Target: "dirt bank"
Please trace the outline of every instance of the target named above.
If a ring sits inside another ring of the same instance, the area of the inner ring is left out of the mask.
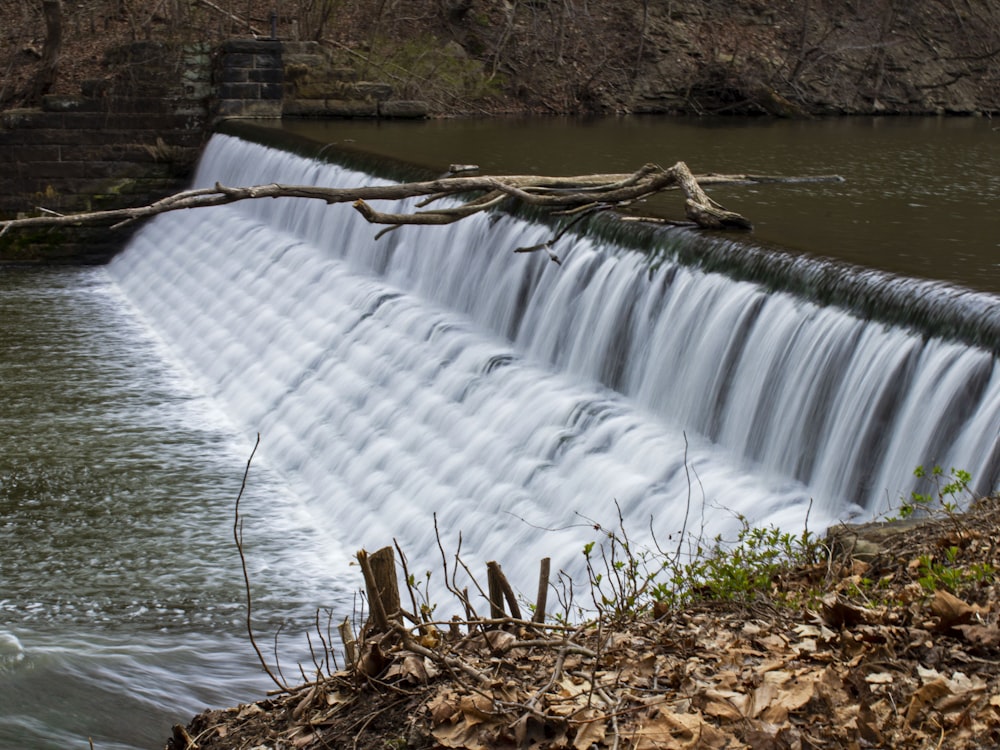
[[[729,599],[696,599],[676,608],[617,617],[607,605],[604,619],[579,628],[559,622],[545,628],[520,621],[491,629],[454,624],[368,638],[356,668],[328,674],[273,698],[224,710],[208,710],[174,732],[166,750],[231,750],[235,748],[462,748],[603,749],[720,748],[763,750],[884,747],[971,748],[1000,745],[1000,588],[995,576],[1000,562],[1000,498],[984,501],[966,515],[837,535],[831,552],[775,572],[749,596]],[[739,567],[755,568],[752,554]]]

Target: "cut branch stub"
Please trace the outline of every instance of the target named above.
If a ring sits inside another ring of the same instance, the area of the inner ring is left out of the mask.
[[[546,614],[548,586],[549,586],[550,566],[551,561],[549,557],[546,557],[541,560],[535,610],[532,621],[538,623],[544,623]]]
[[[487,577],[491,614],[491,619],[500,619],[505,618],[504,601],[506,601],[512,618],[521,619],[521,613],[514,592],[500,566],[496,561],[489,561],[487,565]]]
[[[391,631],[393,624],[401,624],[401,607],[395,567],[395,559],[392,547],[386,546],[370,555],[364,550],[360,550],[356,555],[362,569],[371,615],[369,631],[381,633]]]

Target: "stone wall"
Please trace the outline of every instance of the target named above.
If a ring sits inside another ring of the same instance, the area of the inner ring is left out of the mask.
[[[362,80],[354,67],[338,65],[327,49],[315,42],[285,42],[284,47],[284,63],[285,79],[283,115],[292,117],[351,118],[426,118],[429,109],[426,102],[398,98],[392,85],[383,82]]]
[[[318,45],[265,39],[229,40],[214,50],[207,44],[172,45],[158,42],[136,42],[113,50],[107,55],[108,78],[85,81],[78,96],[46,96],[40,108],[10,110],[0,113],[0,219],[47,211],[65,213],[145,205],[184,188],[215,122],[233,118],[276,119],[286,115],[337,117],[424,117],[428,108],[423,103],[396,100],[389,84],[360,81],[354,71],[334,69]],[[9,233],[0,238],[0,261],[29,262],[105,262],[126,243],[135,226],[116,230],[86,229]]]
[[[143,41],[113,51],[109,58],[114,77],[84,82],[79,96],[48,96],[39,109],[14,109],[0,114],[0,216],[13,217],[26,212],[52,211],[63,213],[146,204],[185,187],[210,128],[209,105],[213,87],[211,77],[211,50],[205,45],[174,46]],[[115,230],[83,229],[7,234],[0,241],[0,259],[26,262],[43,261],[104,262],[124,244],[134,227]]]
[[[276,40],[230,40],[222,44],[218,51],[215,68],[216,98],[214,109],[215,115],[222,119],[234,117],[265,118],[280,118],[282,114],[284,74],[282,59],[282,43]]]

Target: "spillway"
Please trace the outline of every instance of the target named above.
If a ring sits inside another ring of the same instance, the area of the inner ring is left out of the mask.
[[[880,275],[846,267],[803,277],[800,266],[773,271],[820,282],[778,285],[746,273],[721,273],[719,259],[744,253],[731,242],[674,230],[658,234],[652,254],[606,238],[578,235],[562,239],[559,266],[540,254],[511,253],[551,238],[552,227],[510,214],[478,215],[446,227],[406,227],[375,240],[376,231],[349,207],[280,198],[164,215],[146,225],[110,268],[124,294],[240,431],[261,434],[260,459],[286,479],[316,526],[338,543],[373,548],[395,539],[419,561],[439,559],[434,518],[445,545],[494,560],[526,578],[543,555],[567,570],[580,570],[582,544],[594,537],[593,523],[614,524],[619,507],[631,529],[666,539],[688,518],[706,535],[730,531],[740,518],[789,528],[814,527],[885,511],[919,486],[912,470],[919,465],[966,469],[981,493],[995,488],[1000,472],[1000,370],[991,337],[997,317],[996,298]],[[342,186],[379,182],[370,175],[219,133],[207,147],[195,182],[200,185],[300,184]],[[899,312],[907,306],[873,304],[874,297],[913,299],[911,320]]]

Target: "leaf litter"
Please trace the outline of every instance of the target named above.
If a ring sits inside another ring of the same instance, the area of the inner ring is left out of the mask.
[[[358,659],[355,666],[248,705],[201,713],[167,742],[167,750],[360,748],[433,748],[557,750],[737,750],[806,750],[810,748],[975,748],[1000,746],[1000,585],[991,571],[1000,570],[1000,497],[979,500],[968,512],[901,526],[889,535],[880,524],[877,551],[856,559],[836,528],[827,536],[828,556],[822,563],[781,569],[767,590],[748,601],[695,601],[654,618],[651,612],[612,622],[601,619],[573,627],[511,619],[472,622],[421,639],[402,627],[362,641],[379,659]],[[933,561],[947,559],[950,571],[980,571],[973,575],[946,575]]]

